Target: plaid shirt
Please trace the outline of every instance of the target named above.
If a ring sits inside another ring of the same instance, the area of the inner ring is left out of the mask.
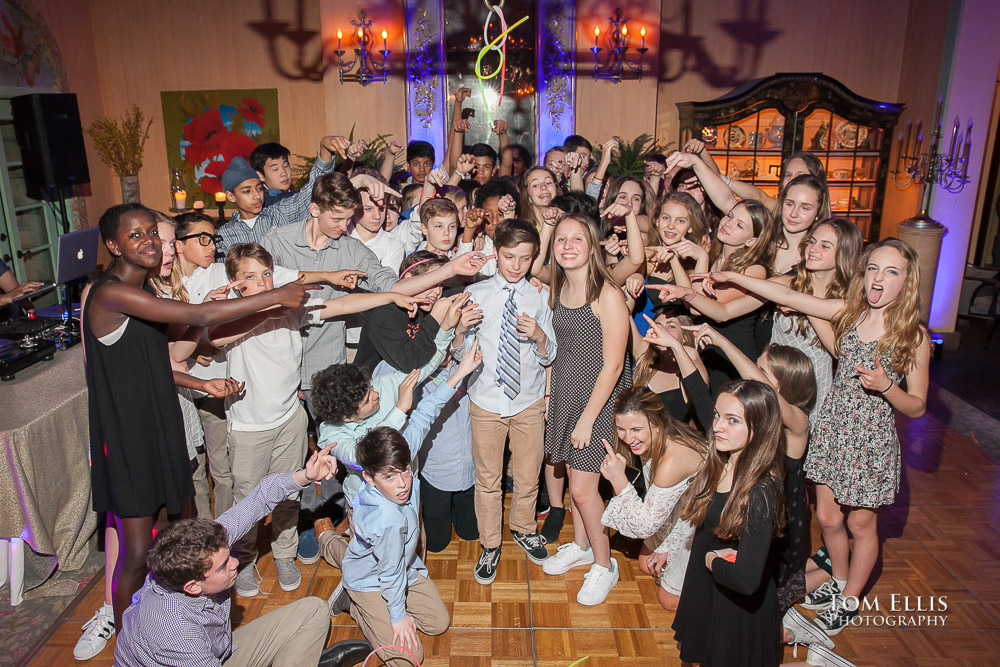
[[[270,229],[303,221],[309,217],[309,208],[314,183],[317,178],[333,170],[334,162],[317,158],[311,170],[307,185],[297,192],[263,208],[252,227],[242,220],[238,211],[217,231],[222,240],[216,243],[216,255],[224,258],[229,247],[236,244],[255,242],[259,243]]]
[[[231,595],[229,590],[210,596],[193,596],[161,587],[149,574],[143,586],[134,596],[132,605],[125,611],[115,651],[115,665],[141,667],[152,665],[193,667],[221,665],[238,647],[233,645],[230,619]],[[282,500],[303,489],[293,479],[293,473],[279,473],[264,478],[243,500],[219,517],[218,521],[227,531],[230,548]]]

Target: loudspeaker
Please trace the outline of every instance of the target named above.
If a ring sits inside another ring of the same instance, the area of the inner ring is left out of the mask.
[[[59,94],[33,94],[11,98],[11,104],[15,133],[21,153],[25,181],[28,188],[48,189],[73,186],[90,182],[82,129],[75,93]]]

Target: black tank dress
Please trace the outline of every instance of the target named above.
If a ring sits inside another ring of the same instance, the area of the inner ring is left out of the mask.
[[[701,317],[697,319],[698,323],[707,322],[723,336],[733,343],[742,353],[752,360],[757,360],[757,345],[755,336],[757,321],[760,316],[757,309],[749,313],[725,322],[716,322],[709,318]],[[713,396],[717,396],[720,389],[726,382],[740,378],[739,374],[721,349],[713,345],[709,345],[701,352],[702,360],[709,373],[709,385]]]
[[[170,514],[179,513],[193,493],[192,473],[186,450],[184,425],[168,355],[166,326],[130,317],[121,338],[111,345],[102,344],[91,328],[89,307],[85,307],[83,325],[89,406],[93,507],[94,511],[110,511],[122,518],[150,517],[164,505]],[[107,282],[120,280],[115,276],[106,273],[90,288],[88,304]]]
[[[718,526],[729,493],[716,493],[710,502],[705,522],[696,529],[678,608],[672,625],[683,662],[700,663],[701,667],[772,667],[781,663],[780,628],[775,578],[777,552],[772,547],[774,505],[762,482],[751,491],[749,512],[738,541],[720,540],[713,531]],[[704,565],[707,552],[726,548],[735,549],[739,554],[734,564],[715,558],[712,572]]]

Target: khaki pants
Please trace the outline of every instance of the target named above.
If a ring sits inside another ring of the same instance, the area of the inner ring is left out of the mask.
[[[418,629],[426,635],[439,635],[447,631],[450,624],[449,614],[433,581],[419,574],[417,582],[408,587],[406,595],[406,613],[413,618]],[[380,592],[357,592],[348,590],[351,601],[350,614],[374,649],[383,645],[393,644],[393,630],[386,602]],[[397,649],[384,649],[377,654],[387,666],[394,667],[408,667],[414,663],[408,654]],[[423,662],[423,646],[409,647],[419,662]]]
[[[265,667],[269,665],[276,667],[295,667],[318,664],[330,629],[330,620],[328,606],[322,599],[315,597],[306,597],[272,611],[233,631],[233,643],[238,647],[225,663],[226,667]]]
[[[224,400],[212,397],[197,399],[196,404],[201,420],[205,438],[205,447],[214,488],[214,518],[218,518],[221,514],[233,506],[233,486],[230,461],[227,446],[227,425],[224,413]]]
[[[210,498],[210,487],[207,476],[206,461],[206,454],[199,453],[194,460],[195,466],[193,473],[193,481],[195,492],[195,506],[198,518],[212,518]]]
[[[475,468],[475,508],[481,545],[490,549],[500,545],[503,507],[502,478],[504,470],[503,461],[506,442],[509,434],[513,483],[509,521],[510,529],[523,533],[530,534],[537,532],[536,507],[539,474],[544,454],[544,397],[518,414],[505,418],[482,409],[473,402],[469,404],[472,434],[472,452]]]
[[[228,441],[229,453],[232,464],[233,490],[233,501],[239,503],[266,475],[285,472],[293,472],[301,468],[308,448],[306,411],[298,405],[293,416],[277,428],[264,431],[230,431]],[[275,559],[294,559],[299,545],[297,529],[299,510],[299,493],[295,494],[277,504],[272,513],[272,552]],[[239,541],[241,566],[255,562],[257,555],[255,526]]]

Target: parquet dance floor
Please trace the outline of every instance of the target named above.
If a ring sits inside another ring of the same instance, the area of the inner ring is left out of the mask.
[[[863,612],[867,626],[850,628],[835,637],[838,653],[860,665],[891,667],[1000,664],[1000,465],[931,413],[917,421],[899,419],[904,465],[901,491],[895,504],[880,514],[880,534],[884,539],[881,575],[868,597],[879,601],[880,611]],[[655,582],[640,573],[634,561],[616,552],[622,579],[603,605],[585,608],[574,601],[587,568],[578,568],[563,577],[547,577],[539,566],[529,562],[505,529],[502,560],[496,581],[486,588],[475,582],[472,570],[479,553],[478,543],[453,541],[446,551],[429,557],[430,573],[452,613],[452,628],[441,637],[423,638],[428,666],[525,666],[564,667],[585,656],[584,667],[625,664],[655,666],[680,664],[670,627],[673,614],[658,607]],[[251,599],[235,598],[234,622],[243,623],[299,597],[312,594],[326,599],[339,581],[340,571],[323,563],[302,567],[303,583],[299,590],[288,594],[280,589],[269,552],[260,561],[264,595]],[[98,584],[69,614],[29,665],[73,665],[72,650],[83,624],[101,604],[102,588]],[[363,636],[346,613],[332,620],[330,642]],[[936,627],[885,627],[901,616],[911,622],[916,617],[945,616]],[[907,597],[912,607],[946,595],[947,611],[901,611]],[[114,648],[110,646],[89,664],[111,666]],[[567,525],[561,540],[572,539],[572,526]],[[813,521],[814,545],[818,543],[818,528]],[[891,610],[894,595],[901,612]]]

